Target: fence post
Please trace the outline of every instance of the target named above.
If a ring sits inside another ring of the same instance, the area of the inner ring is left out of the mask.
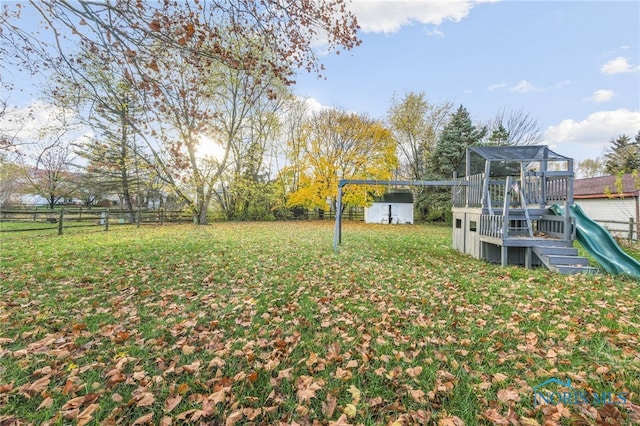
[[[634,218],[632,217],[629,218],[628,238],[628,239],[630,243],[633,239],[634,227]],[[640,240],[640,237],[639,238]]]
[[[163,225],[164,215],[164,208],[160,208],[159,211],[159,217],[160,225]]]
[[[109,229],[109,209],[106,209],[105,212],[105,231],[108,231]]]
[[[139,206],[138,205],[137,216],[137,228],[141,227],[140,226],[141,218],[141,210]]]
[[[61,208],[58,222],[58,235],[62,235],[63,233],[63,223],[64,209]]]

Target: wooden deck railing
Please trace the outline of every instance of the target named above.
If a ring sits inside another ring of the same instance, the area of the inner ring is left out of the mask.
[[[565,238],[565,217],[561,216],[544,215],[541,220],[536,221],[536,229],[533,231],[549,236],[559,238]]]
[[[534,235],[539,236],[545,236],[555,238],[564,238],[565,234],[565,218],[561,216],[545,215],[540,219],[532,221]],[[502,239],[505,236],[504,231],[504,216],[498,215],[483,214],[480,216],[479,235]]]
[[[503,229],[504,217],[501,215],[496,215],[482,214],[480,217],[480,227],[479,231],[480,235],[492,237],[497,238],[503,238]]]
[[[547,177],[545,183],[545,196],[547,204],[550,204],[567,200],[569,191],[569,176],[555,176],[553,177]]]

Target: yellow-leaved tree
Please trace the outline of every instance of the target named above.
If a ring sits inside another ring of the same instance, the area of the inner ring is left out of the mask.
[[[390,180],[398,165],[395,142],[390,131],[379,122],[365,116],[333,109],[326,109],[312,114],[304,126],[301,139],[298,141],[301,151],[298,168],[299,174],[298,188],[288,197],[288,205],[324,209],[330,204],[335,208],[339,179],[363,179]],[[343,201],[345,205],[364,206],[370,201],[370,194],[381,194],[385,190],[384,186],[354,186],[345,187]]]

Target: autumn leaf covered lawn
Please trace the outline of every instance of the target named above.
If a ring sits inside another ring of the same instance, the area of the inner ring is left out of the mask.
[[[0,421],[40,424],[172,424],[193,423],[234,424],[515,424],[632,424],[640,419],[640,284],[630,279],[607,276],[561,276],[551,272],[485,264],[452,250],[449,226],[373,226],[346,223],[343,243],[339,255],[332,253],[332,223],[298,223],[227,223],[201,227],[187,226],[129,229],[60,236],[3,236],[1,252],[0,347]],[[626,404],[614,398],[609,405],[548,404],[534,408],[533,387],[551,378],[570,382],[575,391],[625,394]]]

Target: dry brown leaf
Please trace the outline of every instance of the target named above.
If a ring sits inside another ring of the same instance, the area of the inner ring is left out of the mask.
[[[132,426],[141,425],[152,424],[153,420],[153,417],[154,413],[152,412],[142,416],[135,420],[132,424]]]
[[[166,398],[164,405],[164,410],[167,412],[171,412],[182,400],[182,396],[180,395],[176,395],[174,396],[170,396]]]
[[[81,407],[85,401],[85,397],[83,396],[79,396],[81,397],[76,397],[69,400],[61,407],[61,410],[66,411]]]
[[[495,408],[491,408],[487,410],[482,414],[486,419],[490,421],[495,425],[508,425],[509,421],[501,414]]]
[[[32,383],[28,386],[27,391],[33,394],[36,394],[41,392],[45,389],[46,389],[50,382],[51,381],[50,376],[46,376],[39,379]]]
[[[187,365],[184,365],[183,367],[184,371],[193,374],[198,372],[200,368],[200,364],[201,364],[199,360],[197,360],[192,363]]]
[[[517,391],[512,389],[502,389],[497,392],[497,396],[498,400],[504,403],[508,403],[512,401],[517,403],[520,399],[520,397]]]
[[[497,373],[492,376],[492,382],[495,383],[500,383],[506,381],[508,378],[508,376],[504,374],[500,373]]]
[[[535,419],[527,417],[521,417],[520,420],[520,424],[523,426],[540,426],[540,424]]]
[[[99,408],[99,404],[91,404],[80,413],[77,418],[77,425],[79,426],[83,426],[90,422],[93,418],[92,414]]]
[[[352,400],[353,404],[357,405],[359,402],[361,398],[361,392],[358,388],[353,385],[351,385],[348,390],[348,391],[352,396]]]
[[[415,367],[410,367],[405,370],[407,374],[410,377],[415,378],[419,376],[422,372],[423,371],[423,367],[421,366],[417,366]]]
[[[48,397],[44,399],[37,408],[36,410],[40,410],[42,408],[49,408],[51,407],[53,403],[53,399],[50,397]]]
[[[327,394],[326,401],[327,402],[322,402],[322,414],[327,418],[332,418],[334,413],[337,406],[337,398],[331,394]]]
[[[331,426],[351,426],[353,425],[349,423],[347,419],[347,415],[346,414],[342,414],[336,421],[329,421],[328,425]]]
[[[421,403],[426,403],[426,401],[424,397],[425,396],[425,392],[420,389],[409,389],[408,392],[409,394],[416,402]]]
[[[299,401],[304,402],[308,402],[316,396],[316,391],[321,389],[324,383],[322,381],[314,382],[313,377],[307,376],[300,376],[297,382],[297,396]]]
[[[136,406],[141,407],[145,407],[150,406],[155,402],[155,398],[152,393],[148,392],[145,392],[139,400],[137,401]]]
[[[463,420],[456,416],[450,416],[443,418],[438,421],[438,426],[463,426],[466,424]]]
[[[221,388],[221,389],[215,392],[208,397],[214,404],[214,405],[220,403],[224,403],[226,399],[227,388]]]
[[[240,420],[244,417],[243,411],[241,410],[237,410],[233,412],[227,417],[225,424],[225,426],[232,426],[234,425]]]

